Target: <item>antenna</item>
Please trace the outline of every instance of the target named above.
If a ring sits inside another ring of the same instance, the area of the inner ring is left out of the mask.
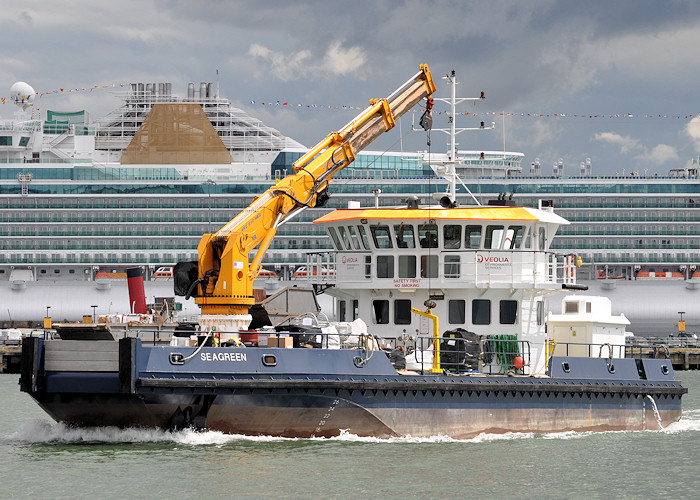
[[[453,71],[442,78],[450,84],[451,94],[450,98],[434,98],[434,100],[444,102],[450,105],[449,129],[434,128],[431,130],[443,132],[449,135],[450,139],[449,147],[447,155],[447,161],[433,162],[429,163],[434,172],[439,176],[447,180],[448,184],[447,192],[443,197],[442,193],[440,203],[444,206],[448,204],[444,198],[449,198],[449,204],[456,207],[456,201],[457,181],[461,184],[473,199],[477,205],[482,205],[459,177],[456,171],[456,166],[461,163],[458,157],[458,151],[456,137],[459,133],[466,131],[491,130],[495,129],[495,122],[492,122],[490,126],[485,126],[484,122],[480,122],[479,127],[463,128],[457,128],[456,123],[456,105],[463,102],[468,101],[476,102],[485,99],[485,92],[481,91],[479,97],[469,98],[458,98],[456,95],[456,86],[458,83],[455,70],[451,70]],[[416,127],[412,125],[412,130],[423,130]]]

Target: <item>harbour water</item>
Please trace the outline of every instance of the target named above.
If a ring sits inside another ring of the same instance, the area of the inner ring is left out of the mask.
[[[690,392],[683,398],[684,418],[662,431],[589,433],[484,435],[472,440],[459,441],[438,437],[427,439],[365,439],[347,435],[336,439],[287,439],[232,436],[214,432],[168,432],[153,430],[120,430],[112,428],[71,429],[50,420],[29,396],[19,391],[17,375],[0,375],[0,453],[3,475],[0,498],[72,498],[199,498],[243,497],[304,498],[504,498],[697,498],[700,484],[700,371],[675,372]]]

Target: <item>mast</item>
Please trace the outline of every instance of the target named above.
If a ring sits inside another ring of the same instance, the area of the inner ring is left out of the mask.
[[[450,107],[449,128],[433,128],[432,130],[446,133],[450,137],[447,161],[427,162],[436,173],[448,182],[447,192],[440,195],[440,203],[447,208],[456,206],[456,193],[458,180],[479,206],[480,204],[456,173],[456,166],[462,162],[458,158],[458,144],[455,136],[465,131],[490,130],[495,128],[494,122],[488,127],[481,121],[479,127],[469,127],[457,128],[456,123],[456,114],[457,104],[467,101],[474,102],[485,99],[485,93],[481,91],[479,97],[457,98],[456,87],[458,83],[455,70],[442,78],[448,82],[450,89],[450,98],[434,98],[434,100],[447,103]]]

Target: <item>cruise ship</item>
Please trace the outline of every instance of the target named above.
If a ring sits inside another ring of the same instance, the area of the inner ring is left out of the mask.
[[[217,230],[276,180],[290,173],[292,163],[305,153],[306,147],[230,104],[212,83],[189,84],[182,96],[174,95],[171,83],[134,83],[118,93],[124,104],[106,116],[91,122],[88,111],[46,111],[42,119],[31,119],[31,86],[18,82],[10,90],[17,107],[14,119],[0,124],[0,299],[0,322],[36,321],[45,316],[72,321],[90,313],[128,312],[129,304],[123,277],[126,268],[141,267],[146,277],[146,292],[153,303],[172,296],[172,281],[161,277],[159,270],[180,261],[195,260],[201,234]],[[558,161],[548,173],[537,161],[524,170],[522,153],[503,151],[458,151],[452,182],[458,179],[457,203],[466,206],[499,199],[533,207],[545,199],[571,224],[562,228],[551,249],[582,259],[579,278],[592,292],[612,298],[615,313],[624,312],[632,323],[631,330],[641,335],[665,335],[675,330],[678,319],[685,319],[688,330],[700,329],[700,311],[694,308],[700,289],[700,249],[694,237],[700,232],[700,189],[696,168],[677,169],[664,175],[595,176],[590,161],[583,161],[573,176]],[[425,204],[439,200],[448,183],[439,163],[452,164],[449,153],[366,152],[358,154],[354,163],[337,175],[331,187],[332,196],[326,207],[307,210],[282,227],[263,261],[265,269],[283,281],[295,279],[295,271],[306,264],[306,253],[331,249],[330,239],[313,221],[335,209],[350,206],[398,206],[415,196]],[[194,303],[179,299],[178,308],[195,313]]]

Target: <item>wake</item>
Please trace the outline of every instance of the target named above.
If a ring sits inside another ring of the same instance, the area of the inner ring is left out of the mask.
[[[188,446],[222,446],[233,443],[249,442],[253,443],[307,441],[330,442],[405,444],[436,443],[481,443],[514,440],[539,439],[567,440],[584,438],[601,432],[578,432],[572,431],[552,433],[524,433],[482,434],[470,439],[456,439],[442,435],[427,437],[414,437],[410,436],[381,438],[358,436],[346,431],[335,437],[290,438],[267,436],[249,436],[234,434],[227,434],[217,431],[202,431],[190,429],[170,431],[160,429],[103,427],[77,428],[44,420],[29,420],[22,423],[15,432],[0,438],[5,444],[124,444],[174,444]],[[660,432],[668,434],[675,434],[685,432],[700,431],[700,410],[685,410],[681,420],[670,425],[663,430],[637,431],[607,431],[611,433],[632,432]]]

